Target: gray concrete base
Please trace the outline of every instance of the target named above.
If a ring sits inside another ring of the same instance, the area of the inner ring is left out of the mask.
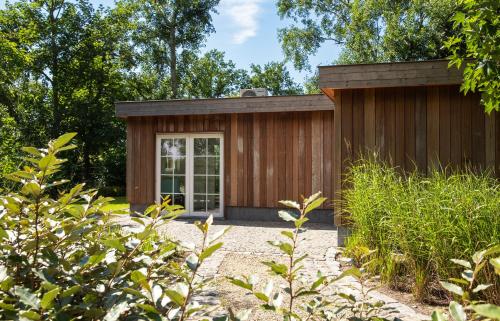
[[[274,221],[278,222],[283,220],[278,215],[278,208],[265,208],[243,207],[225,207],[225,218],[230,220],[249,221]],[[333,210],[328,209],[318,209],[308,214],[309,222],[314,223],[333,224]],[[336,227],[338,231],[337,236],[338,246],[345,246],[345,241],[350,234],[350,231],[347,227],[340,226]],[[142,212],[149,206],[146,204],[131,204],[130,207],[131,212]],[[194,219],[196,218],[190,217],[188,219]],[[199,219],[203,219],[201,216]]]
[[[243,207],[226,207],[225,212],[226,219],[235,220],[265,221],[282,221],[278,214],[279,209],[275,208],[265,208]],[[316,223],[333,224],[333,210],[319,209],[315,210],[308,214],[309,222]]]
[[[348,228],[344,226],[338,226],[337,229],[337,242],[338,246],[343,247],[347,244],[345,244],[347,238],[350,236],[351,232],[352,231]]]

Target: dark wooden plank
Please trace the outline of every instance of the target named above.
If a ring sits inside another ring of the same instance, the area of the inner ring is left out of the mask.
[[[258,207],[260,206],[260,192],[259,190],[261,185],[260,180],[260,156],[261,150],[260,145],[261,141],[260,136],[261,132],[260,127],[260,114],[254,114],[253,117],[252,132],[253,144],[251,156],[253,156],[252,162],[253,166],[253,196],[252,205]]]
[[[371,151],[375,148],[376,143],[375,141],[376,133],[375,129],[376,127],[375,104],[376,104],[375,99],[375,88],[364,89],[364,140],[366,148]]]
[[[312,155],[311,153],[311,192],[315,193],[322,190],[322,174],[323,150],[322,137],[323,127],[322,114],[319,112],[312,112],[311,119],[312,124],[311,125],[312,129],[311,146]]]
[[[231,126],[231,115],[223,115],[224,133],[224,170],[223,168],[224,176],[224,198],[223,203],[226,207],[230,205],[232,190],[232,175],[233,171],[231,167],[232,153],[233,147],[232,143]],[[226,212],[224,212],[224,213],[226,217]]]
[[[495,112],[491,112],[489,115],[485,115],[485,164],[486,168],[494,170],[495,164],[495,150],[496,142],[495,144],[496,139],[495,135],[496,133],[495,129],[496,125],[496,121]]]
[[[375,139],[376,145],[376,150],[380,155],[381,159],[385,159],[387,154],[386,148],[385,125],[385,89],[376,89],[375,96],[376,105],[375,109],[376,125],[375,129],[376,135]]]
[[[462,83],[462,71],[455,68],[447,68],[448,61],[444,60],[438,61],[407,62],[395,63],[361,64],[353,65],[348,65],[326,66],[319,67],[319,87],[324,90],[329,89],[375,88],[411,86],[426,86],[435,85],[458,84]]]
[[[472,164],[475,168],[480,169],[484,169],[485,165],[485,141],[484,110],[482,106],[480,106],[479,101],[477,94],[468,93],[470,94],[469,101],[471,105],[471,112],[472,146]]]
[[[261,152],[260,157],[261,157],[260,168],[260,207],[267,207],[267,169],[268,171],[267,164],[267,144],[268,140],[267,129],[267,117],[262,117],[260,124],[260,133],[261,131],[260,140],[260,148]]]
[[[341,201],[342,181],[342,153],[341,155],[342,147],[342,121],[341,123],[342,115],[342,97],[340,92],[335,91],[336,94],[335,97],[336,108],[334,112],[333,143],[333,174],[334,204],[334,224],[338,226],[342,226],[342,205]]]
[[[392,163],[390,164],[394,164],[396,152],[396,128],[395,123],[396,119],[395,108],[395,89],[388,88],[384,91],[385,93],[385,103],[384,114],[385,126],[386,134],[385,132],[386,140],[387,152],[386,159]]]
[[[304,118],[306,119],[305,126],[305,161],[304,165],[305,165],[304,171],[305,175],[305,185],[304,196],[309,197],[312,193],[312,156],[313,158],[312,151],[312,117],[311,113],[307,113]]]
[[[238,183],[238,152],[239,146],[238,148],[239,143],[238,136],[238,114],[232,114],[230,119],[231,123],[231,153],[230,160],[231,166],[230,171],[231,183],[230,206],[238,206],[238,192],[239,188]]]
[[[299,187],[299,118],[298,113],[294,112],[292,115],[292,123],[293,121],[292,130],[292,152],[291,156],[292,164],[292,200],[299,200],[300,193],[299,192],[300,188]]]
[[[439,101],[439,87],[429,87],[427,90],[427,157],[428,161],[427,162],[428,166],[439,166]]]
[[[345,169],[349,162],[353,160],[352,151],[353,137],[353,113],[352,98],[353,90],[344,90],[341,92],[342,98],[342,111],[341,115],[342,127],[341,137],[342,145],[342,173],[345,173]]]
[[[416,92],[414,87],[409,87],[404,89],[404,151],[405,155],[404,162],[404,166],[405,170],[410,171],[415,170],[416,160],[416,131],[415,127],[416,119],[416,107],[415,109],[416,98],[415,96]]]
[[[352,102],[353,100],[352,113],[352,118],[353,116],[352,125],[353,126],[352,133],[352,141],[353,161],[359,158],[361,153],[363,153],[365,149],[364,142],[364,90],[354,90],[352,95],[353,95]]]
[[[446,167],[450,163],[451,155],[450,146],[451,142],[450,113],[450,90],[449,86],[443,86],[439,88],[439,155],[441,166]]]
[[[427,94],[427,89],[422,87],[423,88],[416,88],[415,99],[415,147],[416,153],[415,160],[418,168],[423,172],[427,172],[428,165],[427,160]]]
[[[333,145],[333,112],[325,111],[323,113],[322,111],[323,127],[323,171],[322,175],[323,179],[323,185],[322,189],[324,196],[330,200],[334,197],[332,189],[333,182],[332,181],[332,177]]]
[[[405,167],[405,111],[404,92],[404,88],[396,88],[394,93],[395,97],[395,110],[394,108],[395,116],[395,163],[402,171]]]
[[[466,167],[471,165],[472,159],[472,122],[471,124],[472,116],[472,105],[470,101],[471,96],[469,95],[464,97],[462,95],[461,108],[461,128],[462,162],[462,166]]]
[[[461,131],[463,130],[461,126],[462,104],[461,105],[462,99],[462,95],[459,91],[458,86],[450,86],[450,110],[449,108],[450,115],[450,161],[453,165],[453,168],[460,168],[462,161],[462,152]]]
[[[325,95],[320,94],[318,95],[273,96],[257,97],[246,97],[206,99],[178,100],[152,101],[122,102],[116,102],[115,107],[117,117],[125,118],[139,116],[155,116],[188,115],[223,114],[232,113],[258,113],[303,111],[330,110],[334,110],[334,103]]]

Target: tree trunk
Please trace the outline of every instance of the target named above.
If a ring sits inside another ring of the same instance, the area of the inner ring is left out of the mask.
[[[51,133],[52,138],[57,138],[60,134],[60,129],[62,117],[60,108],[59,89],[59,83],[58,54],[58,50],[56,41],[57,31],[55,12],[56,10],[55,3],[52,1],[50,5],[49,12],[50,34],[50,38],[51,43],[50,47],[51,55],[51,74],[52,96],[53,118],[53,122],[52,126]]]
[[[177,68],[176,43],[176,17],[177,13],[174,11],[172,18],[170,30],[169,42],[170,58],[170,78],[172,94],[172,98],[174,99],[178,98],[178,89],[177,72]]]

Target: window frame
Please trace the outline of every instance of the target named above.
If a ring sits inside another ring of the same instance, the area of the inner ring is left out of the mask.
[[[160,133],[156,134],[155,176],[155,200],[157,203],[161,201],[161,143],[162,139],[186,139],[186,159],[185,178],[186,198],[185,200],[186,204],[184,217],[208,217],[208,212],[193,212],[194,184],[194,138],[216,138],[220,140],[220,145],[219,166],[220,170],[219,177],[219,206],[220,208],[218,213],[212,213],[213,216],[221,218],[224,217],[224,140],[224,134],[219,132],[201,132],[197,133]]]

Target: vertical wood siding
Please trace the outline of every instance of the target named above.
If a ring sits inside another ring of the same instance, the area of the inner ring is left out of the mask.
[[[132,117],[127,120],[127,197],[132,204],[151,204],[155,198],[155,145],[157,133],[224,132],[224,172],[225,206],[260,207],[279,207],[278,201],[286,199],[299,199],[300,195],[308,195],[312,192],[321,190],[329,198],[333,198],[332,176],[333,172],[333,128],[334,116],[333,111],[317,111],[311,112],[268,113],[194,116],[150,117]]]
[[[414,170],[415,166],[424,173],[432,166],[448,166],[456,168],[472,167],[479,170],[491,169],[496,176],[500,178],[500,113],[485,114],[478,95],[474,94],[463,95],[457,86],[447,86],[411,87],[367,89],[349,89],[337,90],[335,94],[336,109],[335,114],[337,120],[334,131],[342,134],[335,136],[334,148],[340,152],[335,155],[334,162],[341,162],[333,165],[334,173],[334,190],[339,193],[344,186],[339,179],[344,174],[349,162],[359,158],[360,152],[375,151],[385,160],[403,170]],[[341,218],[336,216],[336,223],[341,224]]]
[[[127,193],[129,201],[134,204],[148,204],[155,200],[155,142],[157,133],[224,132],[224,205],[229,206],[254,207],[278,207],[278,200],[293,199],[321,190],[328,199],[338,198],[343,187],[343,178],[350,161],[358,159],[361,152],[378,151],[381,157],[404,170],[418,169],[423,172],[438,164],[460,168],[471,166],[480,169],[490,168],[500,178],[500,112],[486,117],[480,104],[478,95],[470,94],[464,97],[457,86],[431,86],[427,87],[413,87],[337,90],[333,94],[336,107],[335,111],[176,116],[154,117],[128,117],[127,122]],[[341,224],[341,216],[336,216],[335,224]]]

